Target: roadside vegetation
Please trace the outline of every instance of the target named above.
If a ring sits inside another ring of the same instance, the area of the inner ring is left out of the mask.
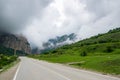
[[[76,43],[74,43],[70,45],[66,45],[51,51],[38,55],[29,55],[29,57],[32,57],[37,59],[44,60],[56,63],[61,63],[66,64],[77,67],[77,68],[81,68],[86,69],[97,71],[107,74],[120,75],[120,28],[118,28],[116,29],[110,30],[109,32],[104,34],[100,34],[84,40],[82,40]]]
[[[0,72],[1,72],[5,70],[13,65],[12,63],[13,63],[18,60],[16,59],[19,57],[15,56],[14,55],[14,50],[10,48],[7,48],[1,45],[0,46]],[[11,66],[11,64],[12,64],[12,65]]]
[[[11,67],[18,62],[19,62],[18,56],[20,55],[24,56],[28,54],[23,52],[24,51],[20,51],[18,50],[14,51],[14,49],[5,47],[6,46],[0,45],[0,72],[1,72]],[[15,54],[15,52],[16,52],[16,53]]]
[[[10,63],[11,64],[16,61],[17,61],[17,56],[10,56],[2,54],[0,54],[0,72],[1,72],[8,67],[8,64],[10,67]]]

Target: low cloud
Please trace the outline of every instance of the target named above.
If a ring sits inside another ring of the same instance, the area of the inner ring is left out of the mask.
[[[51,38],[55,38],[56,36],[60,36],[65,34],[76,33],[78,38],[78,40],[86,38],[97,34],[106,32],[110,29],[112,29],[120,26],[120,22],[119,24],[120,18],[119,14],[120,12],[120,0],[99,0],[101,1],[93,0],[1,0],[0,3],[0,29],[16,33],[21,33],[27,37],[32,46],[36,46],[40,48],[42,47],[42,44]]]
[[[30,23],[34,17],[36,17],[42,15],[42,12],[45,7],[49,4],[51,0],[0,0],[0,30],[12,32],[16,32],[20,31],[26,27],[26,25]]]

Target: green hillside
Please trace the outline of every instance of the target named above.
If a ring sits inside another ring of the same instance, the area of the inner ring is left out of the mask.
[[[58,63],[68,64],[74,66],[79,67],[77,68],[82,68],[86,69],[93,70],[105,73],[114,74],[120,74],[120,28],[116,28],[116,29],[111,30],[107,33],[103,34],[100,34],[96,36],[90,37],[92,38],[85,39],[76,43],[74,43],[70,45],[66,45],[62,47],[56,49],[40,55],[30,55],[30,57],[36,58],[53,62]]]

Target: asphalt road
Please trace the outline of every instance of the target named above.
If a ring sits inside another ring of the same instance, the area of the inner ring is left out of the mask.
[[[25,57],[21,57],[21,62],[17,70],[13,80],[120,80],[120,78],[113,77],[109,76],[96,73],[88,71],[82,70],[77,69],[65,66],[61,64],[59,64],[49,63],[44,61],[40,61],[33,59]]]

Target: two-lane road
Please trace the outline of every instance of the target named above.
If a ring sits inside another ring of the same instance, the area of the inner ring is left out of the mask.
[[[13,80],[120,80],[120,78],[117,78],[109,76],[96,73],[88,71],[76,69],[69,67],[59,64],[49,63],[44,61],[40,61],[33,59],[25,57],[21,57],[21,61],[17,71],[15,75]]]

